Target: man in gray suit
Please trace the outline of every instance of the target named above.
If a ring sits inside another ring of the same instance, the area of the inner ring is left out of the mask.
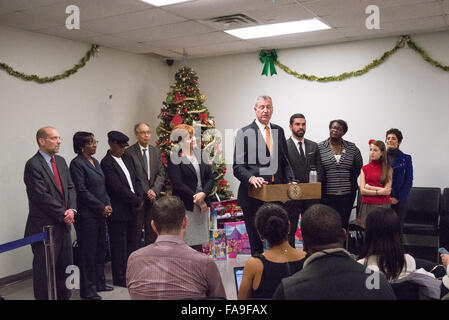
[[[290,123],[289,127],[291,131],[292,135],[287,141],[288,157],[290,164],[293,170],[296,181],[302,183],[308,183],[311,169],[316,169],[318,177],[318,182],[320,182],[322,178],[322,165],[317,143],[304,138],[306,131],[306,120],[304,114],[296,113],[290,117]],[[290,245],[295,246],[295,234],[299,218],[299,214],[305,212],[305,210],[313,204],[319,202],[316,200],[300,200],[298,201],[292,201],[288,203],[288,209],[291,226],[289,237],[289,241]]]
[[[66,278],[66,267],[73,264],[72,249],[70,232],[76,212],[76,192],[65,159],[55,154],[59,151],[61,141],[59,133],[53,126],[40,128],[35,136],[40,150],[25,164],[24,178],[29,204],[29,213],[26,225],[25,236],[41,233],[45,225],[52,225],[54,231],[57,298],[63,300],[68,300],[71,295],[65,284]],[[45,248],[42,242],[32,243],[33,261],[33,281],[34,295],[37,300],[48,300],[48,294],[46,268]]]
[[[136,169],[136,174],[141,182],[145,195],[145,204],[137,213],[137,235],[136,233],[137,248],[139,248],[143,227],[145,234],[145,247],[155,241],[157,236],[150,226],[151,220],[150,212],[153,203],[159,198],[162,187],[166,177],[164,164],[162,164],[160,151],[155,147],[150,145],[151,133],[150,126],[146,123],[142,123],[135,124],[134,131],[137,139],[136,143],[128,148],[126,152],[132,159]]]

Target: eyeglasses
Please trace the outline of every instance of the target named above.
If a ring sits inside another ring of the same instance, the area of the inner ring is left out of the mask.
[[[151,133],[151,131],[138,131],[137,133],[141,135],[150,135]]]

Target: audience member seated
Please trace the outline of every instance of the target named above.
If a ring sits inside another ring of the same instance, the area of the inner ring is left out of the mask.
[[[444,286],[441,286],[441,281],[435,279],[435,275],[421,268],[417,270],[415,259],[410,255],[405,253],[403,244],[400,219],[396,212],[392,209],[379,207],[372,211],[368,216],[366,222],[366,229],[365,242],[360,253],[358,262],[372,270],[382,272],[387,278],[390,283],[396,283],[406,281],[410,281],[424,286],[436,288],[436,294],[432,294],[426,297],[439,299],[441,287],[441,294],[446,292]]]
[[[175,196],[166,196],[156,201],[153,205],[151,226],[158,236],[155,242],[132,253],[128,260],[126,282],[132,300],[146,300],[163,299],[167,300],[184,299],[227,298],[217,266],[212,258],[191,248],[183,241],[186,229],[187,219],[185,215],[185,208],[183,202]]]
[[[303,269],[292,276],[283,279],[273,296],[274,299],[323,300],[341,300],[345,299],[362,300],[391,300],[396,299],[395,295],[385,276],[380,273],[371,271],[355,261],[343,247],[346,236],[339,213],[331,207],[321,204],[316,204],[307,209],[301,220],[301,229],[305,251],[310,255],[304,263]]]
[[[243,272],[243,276],[238,296],[238,300],[245,300],[249,298],[264,299],[270,299],[280,282],[282,278],[292,275],[301,269],[304,262],[303,260],[305,253],[294,248],[288,243],[288,235],[290,228],[288,214],[282,206],[272,203],[267,203],[258,209],[256,213],[255,222],[256,228],[262,241],[267,240],[269,249],[263,253],[249,258],[246,263]]]

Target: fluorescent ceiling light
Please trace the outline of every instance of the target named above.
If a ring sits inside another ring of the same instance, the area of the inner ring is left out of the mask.
[[[140,0],[142,1],[151,4],[155,6],[162,6],[174,4],[188,1],[192,1],[190,0]]]
[[[317,19],[310,19],[308,20],[304,20],[281,23],[243,28],[229,30],[225,30],[225,32],[242,39],[250,39],[266,37],[270,37],[289,34],[298,33],[321,30],[330,29],[330,27]]]

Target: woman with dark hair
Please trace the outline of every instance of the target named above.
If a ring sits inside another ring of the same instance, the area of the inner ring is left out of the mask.
[[[321,142],[318,146],[321,158],[323,169],[322,194],[322,202],[338,211],[342,219],[342,225],[347,231],[350,216],[358,188],[357,179],[363,164],[363,160],[360,151],[354,143],[344,140],[343,137],[348,130],[348,124],[343,120],[332,120],[329,124],[329,139]]]
[[[282,279],[291,275],[302,269],[305,253],[290,246],[288,239],[288,235],[290,228],[290,224],[286,210],[280,205],[272,203],[266,203],[258,209],[256,213],[255,222],[256,228],[262,241],[267,240],[269,249],[262,254],[253,256],[248,259],[244,267],[242,280],[238,294],[238,300],[244,300],[251,298],[271,298]]]
[[[105,227],[105,219],[112,213],[112,209],[110,205],[110,200],[106,190],[104,175],[99,163],[93,156],[96,152],[97,141],[92,133],[86,132],[76,132],[73,137],[73,147],[78,156],[71,161],[70,168],[71,176],[74,183],[77,194],[78,215],[75,224],[78,244],[80,249],[80,292],[81,298],[91,300],[99,300],[102,298],[96,292],[113,290],[113,288],[106,285],[104,271],[106,242]]]
[[[173,195],[180,197],[183,202],[186,209],[187,223],[185,238],[185,243],[198,251],[202,252],[202,244],[208,243],[209,237],[208,195],[212,192],[213,180],[211,166],[202,159],[201,151],[197,146],[193,127],[185,124],[180,124],[173,129],[172,136],[172,140],[178,142],[177,146],[173,148],[168,164],[167,172],[172,184],[173,191]]]
[[[390,208],[390,196],[392,181],[392,170],[387,161],[386,148],[384,143],[379,140],[372,140],[369,142],[370,146],[370,150],[369,157],[370,163],[364,166],[361,171],[360,178],[360,191],[362,195],[361,203],[361,207],[358,213],[357,223],[365,229],[366,218],[371,211],[378,207]]]
[[[358,262],[375,271],[379,271],[385,274],[389,282],[395,282],[403,278],[416,271],[416,260],[410,255],[405,253],[400,225],[399,217],[393,209],[380,207],[375,209],[367,216],[366,223],[365,243],[361,250]],[[434,278],[433,274],[422,269],[418,269],[420,273],[428,275]]]
[[[400,130],[393,128],[386,132],[387,157],[388,163],[393,168],[393,179],[391,195],[391,202],[392,208],[396,211],[399,216],[402,229],[405,218],[405,203],[412,187],[413,179],[413,174],[412,157],[409,155],[402,152],[399,147],[403,139],[403,136]]]

